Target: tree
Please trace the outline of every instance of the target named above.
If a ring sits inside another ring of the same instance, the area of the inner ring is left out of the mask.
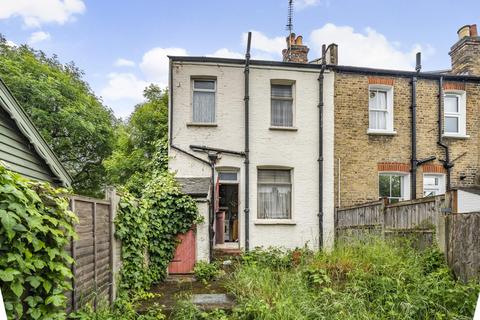
[[[98,195],[106,182],[104,168],[102,162],[112,153],[114,142],[114,125],[116,121],[110,109],[103,105],[99,98],[95,96],[88,84],[83,79],[83,73],[73,62],[66,64],[60,63],[56,56],[48,57],[41,51],[34,50],[26,45],[15,47],[8,45],[4,37],[0,35],[0,76],[12,92],[14,96],[30,116],[42,135],[71,174],[73,178],[73,188],[76,193],[88,195]]]
[[[122,185],[138,196],[141,192],[146,184],[151,178],[149,173],[157,169],[161,171],[167,169],[167,142],[168,120],[168,94],[167,90],[162,90],[158,86],[151,84],[144,91],[145,102],[137,105],[135,110],[129,118],[126,123],[119,123],[116,130],[116,137],[115,150],[109,158],[103,162],[107,171],[109,180],[116,185]]]

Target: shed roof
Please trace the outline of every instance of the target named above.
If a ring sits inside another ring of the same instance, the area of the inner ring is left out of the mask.
[[[460,190],[466,192],[475,194],[480,195],[480,186],[473,186],[469,187],[459,187],[455,189]]]
[[[41,135],[29,117],[12,94],[1,78],[0,81],[0,107],[6,111],[6,112],[15,123],[21,133],[31,144],[40,158],[42,159],[52,172],[57,180],[64,186],[70,186],[72,179],[65,167],[61,163],[58,158]]]
[[[204,198],[208,196],[210,188],[210,178],[206,177],[178,177],[177,180],[180,184],[184,193],[189,195],[195,198]]]

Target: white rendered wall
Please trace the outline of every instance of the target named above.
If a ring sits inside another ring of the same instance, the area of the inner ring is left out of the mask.
[[[473,193],[467,192],[462,190],[458,190],[457,192],[458,200],[457,198],[458,213],[476,212],[480,212],[480,195]]]
[[[288,248],[302,247],[306,245],[314,249],[318,248],[319,231],[318,216],[319,209],[318,174],[319,131],[318,112],[318,80],[319,70],[307,69],[252,66],[250,70],[250,248],[276,246]],[[244,151],[244,82],[243,65],[224,65],[201,63],[175,62],[173,69],[173,144],[191,152],[189,145],[194,144],[238,151]],[[293,168],[292,181],[292,219],[288,221],[257,220],[257,171],[259,167]],[[324,222],[323,230],[325,247],[333,246],[334,181],[333,176],[334,161],[333,143],[334,139],[333,102],[333,73],[326,72],[324,83]],[[191,119],[191,78],[197,76],[207,76],[216,77],[217,81],[216,127],[205,127],[187,126]],[[270,130],[270,85],[272,79],[294,80],[294,102],[295,106],[294,123],[296,131]],[[178,177],[210,177],[211,172],[208,166],[171,148],[169,168],[176,171]],[[238,168],[240,174],[239,233],[241,247],[245,247],[244,222],[244,158],[223,154],[216,166]],[[204,229],[198,228],[197,240],[206,242],[208,251],[208,226]],[[194,153],[205,159],[205,154]],[[198,258],[202,250],[198,249]]]

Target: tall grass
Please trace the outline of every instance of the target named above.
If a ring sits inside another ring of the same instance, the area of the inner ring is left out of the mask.
[[[277,250],[257,251],[247,254],[229,280],[227,286],[237,298],[239,304],[230,318],[235,319],[405,319],[471,319],[480,287],[479,282],[464,284],[455,281],[441,254],[435,248],[420,253],[407,245],[380,241],[374,241],[366,244],[359,243],[337,248],[329,253],[322,252],[314,254],[305,250],[282,253]]]

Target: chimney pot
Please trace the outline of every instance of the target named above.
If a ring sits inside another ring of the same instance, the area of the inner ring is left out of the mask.
[[[465,37],[469,37],[470,35],[470,25],[465,25],[461,27],[457,32],[459,39],[463,39]]]
[[[470,27],[470,36],[473,37],[478,37],[477,25],[476,24],[472,24]]]
[[[287,48],[282,50],[283,60],[285,62],[308,63],[308,56],[309,48],[303,44],[303,37],[300,35],[296,37],[295,33],[291,33],[290,35],[286,37]]]
[[[459,39],[451,48],[449,55],[451,56],[452,68],[452,74],[458,74],[473,75],[480,76],[480,37],[479,39],[476,23],[471,25],[463,25],[457,32]]]

